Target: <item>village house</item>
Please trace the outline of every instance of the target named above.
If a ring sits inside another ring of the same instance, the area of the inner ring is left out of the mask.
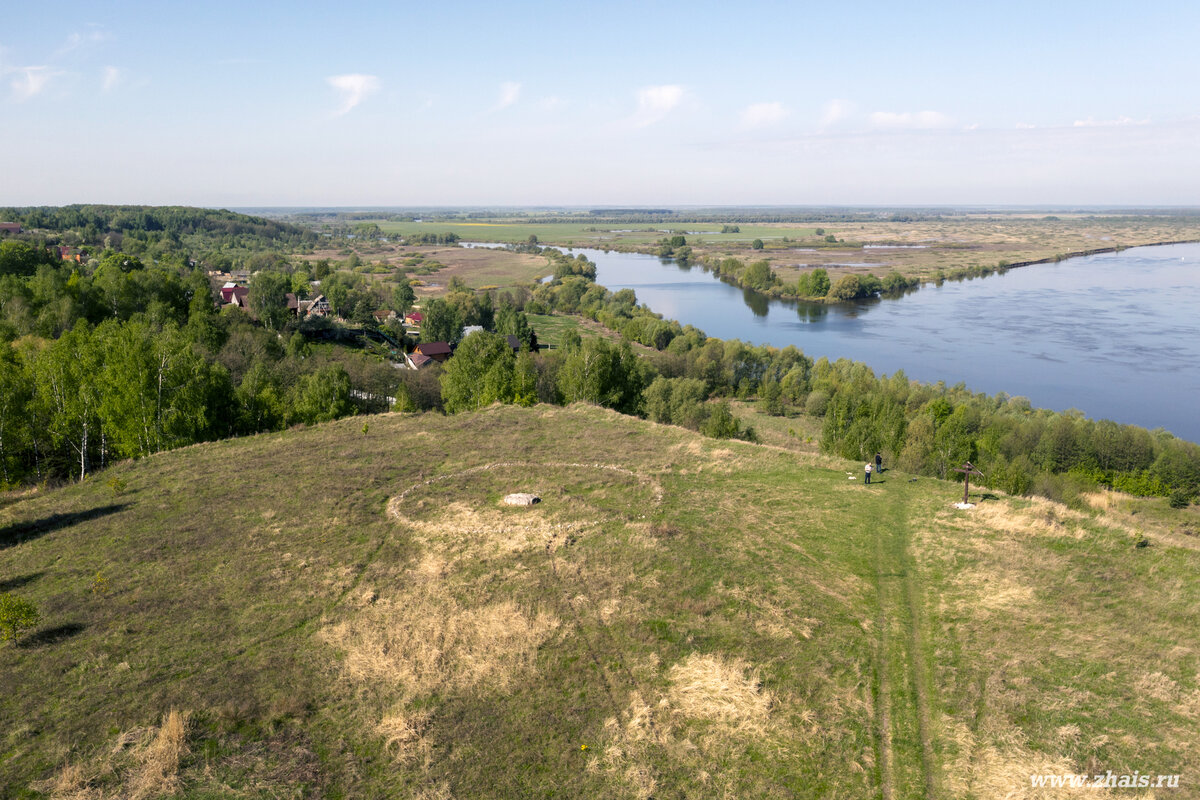
[[[424,319],[423,314],[419,311],[412,311],[405,315],[404,324],[412,327],[420,327]]]
[[[427,356],[432,359],[439,362],[446,362],[451,356],[453,351],[450,345],[445,342],[426,342],[417,345],[414,352]]]
[[[405,354],[406,363],[409,369],[419,370],[435,362],[432,358],[419,352],[414,351],[412,354]]]
[[[68,261],[74,261],[82,264],[83,256],[81,249],[62,246],[58,246],[56,249],[61,260]]]
[[[19,223],[4,222],[0,224],[0,233],[11,234],[19,234],[24,231]]]
[[[231,298],[229,304],[247,310],[249,306],[248,301],[249,288],[241,286],[235,286],[231,291]]]
[[[332,313],[332,309],[331,305],[323,294],[317,296],[311,301],[301,301],[300,308],[300,316],[308,316],[308,315],[321,317],[328,316]]]

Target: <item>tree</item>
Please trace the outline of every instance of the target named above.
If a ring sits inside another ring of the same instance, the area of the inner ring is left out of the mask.
[[[36,626],[40,619],[39,611],[32,603],[11,593],[2,593],[0,597],[0,641],[16,640],[26,629]]]
[[[739,430],[739,424],[732,412],[728,401],[723,400],[714,403],[708,417],[701,426],[700,431],[705,435],[713,438],[722,439],[734,438],[738,436]]]
[[[496,402],[511,403],[515,398],[514,371],[516,361],[505,337],[494,333],[474,332],[463,340],[450,360],[446,364],[441,377],[443,401],[447,412],[454,413],[482,408]],[[529,388],[523,385],[523,392]]]
[[[770,288],[775,282],[776,278],[767,261],[763,260],[750,264],[743,273],[742,281],[745,286],[761,291]]]
[[[847,301],[855,299],[863,295],[862,284],[859,275],[850,274],[848,275],[843,275],[829,290],[826,295],[829,299],[837,301]]]
[[[633,353],[628,341],[618,347],[601,338],[588,338],[569,352],[559,372],[558,386],[566,403],[584,401],[615,409],[623,413],[634,414],[639,412],[645,387],[648,381],[647,367]]]
[[[830,279],[827,270],[823,268],[816,268],[810,274],[811,297],[822,297],[826,296],[831,285]]]
[[[100,423],[98,418],[99,396],[95,377],[100,370],[101,359],[91,330],[85,322],[81,322],[38,354],[32,364],[35,397],[34,412],[52,446],[73,453],[71,460],[78,459],[80,481],[85,477],[89,469]]]
[[[0,350],[0,486],[7,486],[14,482],[21,473],[22,455],[30,435],[27,406],[32,396],[31,377],[13,355],[11,349],[4,345]]]
[[[289,424],[299,423],[312,424],[333,420],[354,414],[355,410],[351,400],[351,385],[348,373],[339,365],[327,365],[314,372],[303,376],[293,388],[290,397]]]
[[[248,434],[280,429],[283,425],[286,417],[287,408],[284,394],[271,372],[262,361],[255,363],[244,376],[235,393],[238,410],[237,428],[241,433]]]
[[[390,308],[399,315],[404,315],[410,310],[415,302],[415,293],[410,282],[406,279],[402,279],[393,291]]]
[[[5,241],[0,244],[0,276],[7,275],[25,276],[34,274],[40,264],[48,263],[46,255],[23,241]]]
[[[753,240],[751,245],[753,250],[762,250],[765,246],[763,240],[759,238]]]
[[[139,457],[208,439],[226,431],[216,429],[216,420],[224,418],[233,398],[227,371],[209,362],[194,351],[188,338],[172,324],[159,331],[143,322],[107,321],[96,330],[94,338],[104,364],[93,378],[100,397],[97,412],[108,443],[118,456]]]
[[[441,341],[449,343],[457,342],[462,333],[463,323],[456,309],[444,300],[435,298],[426,302],[422,309],[424,317],[421,327],[421,342],[430,342]]]
[[[268,329],[278,331],[284,327],[288,318],[287,294],[291,289],[291,282],[288,276],[281,272],[263,270],[257,273],[251,278],[248,297],[251,308]]]

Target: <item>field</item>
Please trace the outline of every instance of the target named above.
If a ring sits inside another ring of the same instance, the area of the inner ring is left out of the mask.
[[[1098,496],[1092,511],[986,494],[967,512],[951,507],[961,487],[886,470],[872,487],[862,486],[860,465],[826,460],[780,429],[767,446],[717,441],[590,407],[498,407],[465,416],[383,415],[192,447],[113,467],[84,483],[0,497],[0,586],[35,602],[44,617],[38,629],[0,648],[0,795],[19,797],[623,797],[1024,798],[1057,796],[1030,788],[1031,773],[1181,773],[1180,788],[1158,797],[1200,798],[1200,581],[1200,541],[1175,529],[1179,518],[1130,516],[1119,497]],[[537,492],[540,505],[506,508],[499,499],[514,490]],[[1089,797],[1150,796],[1097,789]]]
[[[532,234],[543,244],[600,247],[629,244],[642,245],[653,243],[668,235],[668,228],[661,225],[638,223],[628,225],[609,223],[533,223],[522,221],[464,222],[395,222],[370,219],[389,235],[406,235],[418,233],[455,233],[465,241],[482,242],[525,243]],[[673,224],[671,230],[712,243],[750,244],[755,238],[801,237],[814,235],[814,227],[792,226],[741,226],[741,233],[720,234],[722,224]]]
[[[1089,215],[1040,216],[1001,214],[947,217],[909,222],[822,223],[823,237],[816,234],[817,227],[739,223],[740,233],[720,234],[721,223],[672,223],[671,232],[683,232],[696,257],[735,257],[747,262],[766,258],[782,280],[790,284],[804,271],[823,266],[835,278],[843,274],[870,272],[880,276],[893,269],[909,276],[933,281],[938,274],[1008,263],[1040,260],[1101,248],[1200,239],[1200,219],[1168,216],[1100,217]],[[667,226],[635,224],[624,227],[616,223],[537,223],[499,218],[489,222],[375,222],[388,234],[455,232],[468,241],[523,242],[534,234],[543,245],[594,247],[655,253],[658,241],[668,235]],[[456,261],[455,271],[474,286],[509,285],[543,275],[534,264],[509,264],[510,254],[494,251],[467,259],[454,259],[439,247],[438,252]],[[765,248],[756,250],[750,247],[754,239],[762,239]],[[824,241],[831,234],[837,242]]]

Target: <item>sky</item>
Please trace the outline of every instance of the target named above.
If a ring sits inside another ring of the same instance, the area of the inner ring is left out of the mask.
[[[49,2],[6,7],[0,39],[0,206],[114,203],[217,206],[980,205],[1200,205],[1200,4],[1192,2],[842,2],[494,2],[481,3],[339,2]]]

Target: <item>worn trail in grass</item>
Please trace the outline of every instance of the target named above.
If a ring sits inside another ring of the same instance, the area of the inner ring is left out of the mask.
[[[929,513],[922,503],[915,512],[908,490],[897,477],[879,479],[863,489],[863,505],[867,507],[874,548],[877,611],[876,686],[875,697],[881,792],[885,800],[892,798],[936,798],[939,778],[930,718],[930,689],[922,614],[925,590],[919,567],[908,548],[914,516]]]

